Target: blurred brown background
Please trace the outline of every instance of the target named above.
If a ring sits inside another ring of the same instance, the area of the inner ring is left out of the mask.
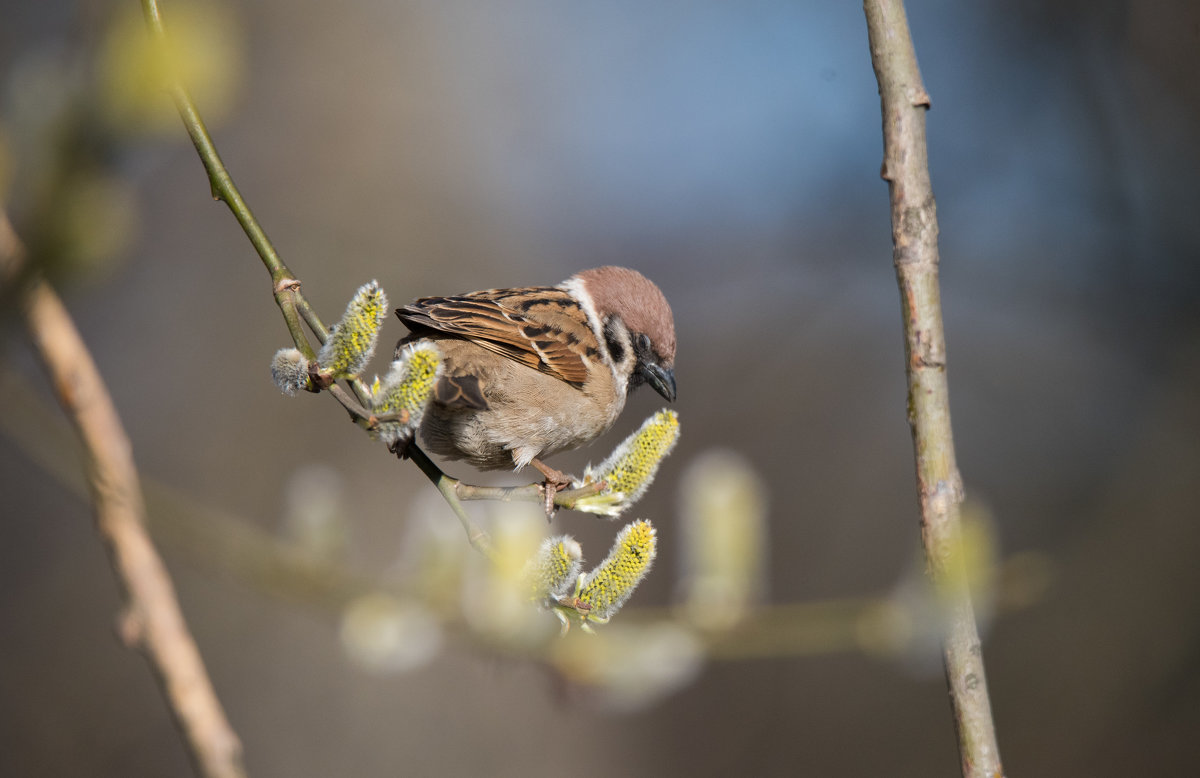
[[[715,445],[743,452],[770,486],[769,600],[780,603],[887,595],[911,571],[919,548],[898,314],[881,158],[879,107],[860,6],[833,2],[276,2],[234,3],[227,34],[242,56],[238,91],[214,138],[243,193],[325,319],[334,320],[357,285],[376,277],[394,299],[522,283],[555,283],[581,268],[611,262],[637,267],[660,284],[676,310],[682,442],[635,515],[655,518],[661,555],[636,604],[669,604],[678,568],[678,482],[692,460]],[[1035,551],[1054,571],[1050,586],[1032,606],[996,617],[984,645],[1003,758],[1010,776],[1188,774],[1200,720],[1200,508],[1200,332],[1198,325],[1200,9],[1185,1],[908,3],[931,110],[929,143],[942,232],[943,287],[956,441],[969,494],[993,515],[1001,556]],[[954,775],[958,767],[948,702],[937,656],[869,657],[855,651],[706,664],[695,681],[647,708],[618,714],[558,688],[528,663],[500,660],[451,637],[433,663],[408,673],[376,674],[355,664],[341,645],[338,612],[248,586],[169,538],[162,543],[184,609],[255,776],[496,775]],[[196,155],[177,125],[166,135],[117,137],[97,153],[132,204],[127,248],[102,265],[64,273],[63,290],[122,412],[144,475],[272,533],[286,533],[288,482],[305,467],[325,464],[342,479],[346,564],[368,576],[387,573],[400,559],[408,522],[430,509],[429,484],[356,431],[327,398],[283,398],[269,380],[267,361],[288,340],[259,261],[225,207],[212,203]],[[187,773],[187,760],[147,666],[112,636],[118,596],[86,505],[0,436],[0,775],[143,776]],[[30,130],[62,94],[47,73],[89,73],[113,3],[0,2],[0,65],[8,206],[19,222],[36,210],[31,185],[46,136]],[[568,469],[596,460],[658,405],[643,391],[608,438],[555,464]],[[0,360],[48,397],[22,334],[6,314]],[[602,548],[613,528],[569,513],[557,525]]]

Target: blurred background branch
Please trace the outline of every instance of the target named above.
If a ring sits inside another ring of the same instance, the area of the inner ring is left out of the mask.
[[[885,155],[881,175],[888,182],[896,275],[900,287],[908,388],[907,404],[914,449],[923,542],[929,575],[944,597],[945,617],[943,652],[964,778],[1000,778],[1003,774],[984,669],[982,647],[968,583],[960,509],[964,487],[956,463],[946,371],[946,352],[938,273],[938,222],[930,177],[925,127],[930,98],[922,81],[902,0],[864,0],[871,58],[879,86]]]
[[[765,542],[762,506],[743,504],[760,493],[761,483],[743,483],[748,475],[734,456],[724,452],[704,459],[693,470],[684,510],[693,524],[683,539],[687,564],[681,582],[679,601],[670,607],[629,607],[622,611],[620,620],[644,627],[670,624],[695,634],[707,659],[720,662],[806,657],[851,652],[875,656],[917,656],[936,629],[934,592],[913,589],[914,581],[899,581],[893,592],[864,597],[796,603],[758,603],[764,562],[751,549]],[[402,575],[361,573],[346,564],[323,540],[263,531],[246,518],[230,515],[151,478],[142,481],[147,503],[147,525],[158,543],[207,576],[232,578],[245,588],[333,619],[343,618],[357,603],[382,597],[421,602],[444,625],[486,646],[464,621],[460,608],[445,597],[466,583],[432,571],[437,565],[430,537],[413,536],[404,551],[410,561]],[[0,432],[65,489],[86,500],[86,484],[69,464],[75,455],[69,439],[48,408],[12,372],[0,371],[0,392],[13,412],[0,417]],[[994,559],[995,549],[986,538],[975,545],[972,573],[977,593],[994,602],[997,613],[1024,611],[1044,596],[1050,574],[1045,560],[1021,554],[1009,559]],[[528,515],[536,519],[540,500],[530,496]],[[543,644],[527,658],[551,659]],[[426,572],[415,576],[409,567]],[[748,547],[739,553],[731,545]]]
[[[114,573],[126,600],[116,628],[126,646],[142,651],[153,669],[199,773],[207,778],[237,778],[243,775],[240,742],[228,722],[179,607],[171,580],[144,527],[145,510],[131,445],[98,370],[63,304],[49,285],[35,272],[22,278],[23,288],[17,294],[27,327],[63,409],[83,445],[85,468],[97,529],[108,550]],[[10,270],[23,264],[23,249],[6,216],[0,210],[0,276],[14,277]]]

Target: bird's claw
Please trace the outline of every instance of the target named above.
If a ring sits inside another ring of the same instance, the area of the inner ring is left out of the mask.
[[[545,482],[538,487],[543,497],[544,507],[548,521],[553,518],[557,509],[555,502],[558,493],[570,487],[573,482],[572,478],[558,470],[545,464],[535,457],[530,463],[545,476]]]
[[[557,510],[556,501],[557,494],[571,486],[571,482],[567,481],[565,482],[548,479],[538,486],[544,501],[544,507],[548,521],[553,518]]]

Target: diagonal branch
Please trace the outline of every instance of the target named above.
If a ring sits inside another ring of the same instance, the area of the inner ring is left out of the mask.
[[[188,133],[206,169],[213,198],[226,204],[251,242],[271,276],[273,293],[297,348],[311,361],[314,355],[300,324],[303,317],[320,337],[325,329],[315,317],[300,291],[300,282],[284,263],[242,196],[221,159],[199,111],[177,71],[170,56],[165,56],[160,59],[173,69],[168,75],[168,89]],[[143,11],[153,42],[169,53],[168,38],[156,0],[142,0]]]
[[[300,290],[300,282],[282,260],[241,194],[221,158],[198,109],[178,73],[169,73],[168,89],[183,123],[207,173],[213,198],[225,203],[243,229],[271,276],[274,295],[296,347],[311,361],[315,360],[314,352],[303,332],[300,322],[306,323],[319,341],[324,344],[328,336],[327,329]],[[423,472],[439,490],[463,525],[473,546],[487,555],[489,543],[486,533],[474,525],[466,515],[455,491],[458,482],[446,476],[426,458],[418,462]],[[168,36],[157,0],[140,0],[151,38],[160,46],[168,47]],[[338,387],[330,387],[336,399],[357,419],[367,416],[364,406],[369,406],[369,394],[361,382],[355,379],[348,383],[359,401],[355,405]],[[171,62],[169,56],[162,61]]]
[[[64,306],[48,284],[33,274],[21,298],[21,310],[39,355],[53,383],[56,396],[84,445],[88,480],[98,532],[105,543],[125,601],[119,632],[126,645],[141,650],[154,670],[199,773],[210,778],[237,778],[245,775],[241,760],[241,744],[228,722],[213,689],[198,650],[181,613],[170,578],[145,529],[143,497],[129,441],[96,366]],[[6,217],[0,212],[0,267],[14,267],[24,253]]]
[[[925,120],[931,99],[923,86],[902,0],[864,0],[871,55],[880,91],[884,141],[884,159],[881,175],[889,184],[895,267],[901,296],[905,342],[909,417],[915,449],[922,533],[929,575],[945,596],[947,612],[943,646],[944,658],[964,777],[1003,776],[985,677],[980,639],[962,565],[960,509],[963,494],[962,481],[956,463],[949,408],[945,342],[940,303],[936,209],[928,167]]]

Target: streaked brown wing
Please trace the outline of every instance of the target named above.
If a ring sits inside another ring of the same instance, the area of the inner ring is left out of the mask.
[[[494,352],[574,384],[582,384],[588,376],[585,358],[597,354],[597,344],[580,306],[566,291],[551,287],[528,287],[524,288],[486,290],[457,296],[421,298],[399,309],[396,314],[415,333],[427,329],[467,339]]]

